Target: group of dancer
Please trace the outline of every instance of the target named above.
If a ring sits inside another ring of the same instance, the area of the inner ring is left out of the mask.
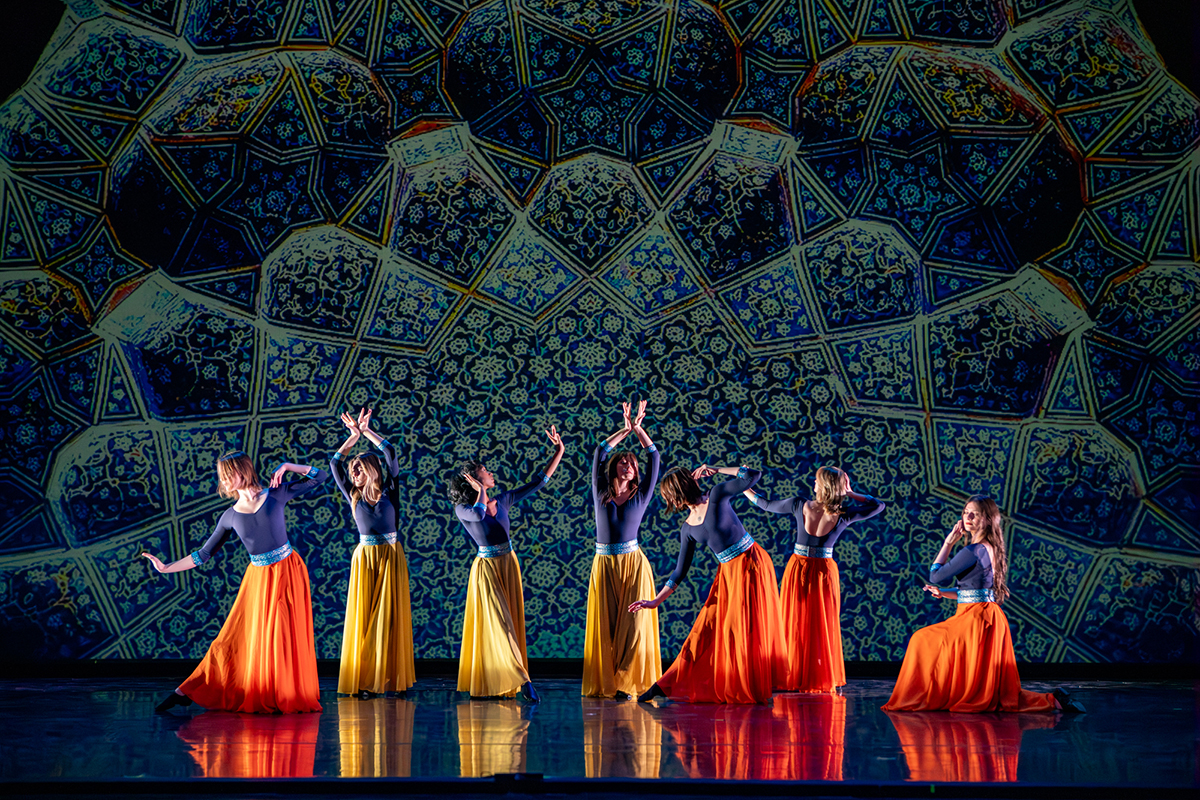
[[[832,551],[848,526],[880,514],[886,506],[876,498],[853,491],[847,472],[833,466],[817,469],[811,499],[800,496],[771,501],[753,489],[763,474],[746,466],[673,468],[659,480],[661,454],[644,428],[645,401],[623,405],[623,424],[593,451],[591,477],[596,539],[588,596],[582,695],[650,701],[657,697],[704,703],[766,703],[775,691],[832,693],[846,683],[840,624],[840,578]],[[234,533],[250,553],[250,563],[228,618],[198,667],[157,709],[198,703],[205,708],[252,712],[320,711],[308,574],[284,529],[284,504],[333,476],[358,528],[359,542],[351,559],[338,693],[367,696],[406,691],[415,681],[407,562],[398,538],[398,463],[395,448],[370,427],[371,411],[365,408],[356,416],[341,414],[349,436],[331,459],[330,472],[288,462],[277,468],[265,488],[246,453],[227,453],[216,462],[220,494],[235,499],[201,549],[170,565],[145,553],[159,572],[177,572],[199,566]],[[990,498],[973,496],[930,566],[924,591],[958,602],[954,617],[914,632],[887,710],[1014,711],[1083,710],[1063,690],[1035,694],[1020,687],[1009,627],[999,604],[1007,598],[1007,560],[999,510]],[[549,483],[566,452],[562,437],[553,426],[546,433],[554,449],[546,466],[525,486],[490,496],[497,480],[482,462],[467,462],[450,474],[448,488],[457,518],[477,551],[468,582],[457,687],[473,697],[514,697],[539,702],[528,668],[521,569],[510,537],[510,509]],[[686,577],[699,544],[708,546],[720,564],[711,589],[679,654],[664,673],[661,665],[657,611]],[[637,535],[656,486],[668,510],[682,514],[677,565],[659,592]],[[796,543],[779,586],[771,557],[748,533],[731,505],[739,493],[766,512],[794,516]],[[636,452],[615,448],[633,434],[649,461],[644,476]],[[361,437],[377,451],[350,456]],[[715,475],[727,477],[704,488]]]

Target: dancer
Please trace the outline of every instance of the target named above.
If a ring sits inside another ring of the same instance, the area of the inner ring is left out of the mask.
[[[1085,709],[1060,688],[1051,693],[1035,693],[1021,688],[1008,622],[999,604],[1008,598],[1007,561],[1000,510],[992,499],[977,495],[970,498],[930,568],[929,581],[923,588],[935,597],[954,598],[958,604],[956,614],[945,621],[919,629],[911,637],[894,691],[883,709],[889,711],[921,711],[944,710],[959,712],[1028,711],[1059,710],[1080,712]],[[968,543],[951,560],[950,551],[960,539]],[[957,577],[957,590],[943,589],[953,583]]]
[[[638,600],[629,606],[631,612],[659,607],[688,572],[697,543],[706,544],[721,563],[707,599],[673,665],[638,700],[644,703],[661,696],[697,702],[748,703],[770,702],[773,689],[786,681],[780,604],[774,568],[769,556],[747,533],[730,505],[730,498],[754,485],[762,474],[745,466],[714,469],[704,465],[691,472],[675,467],[663,478],[659,490],[669,510],[689,513],[680,530],[680,551],[676,568],[658,595],[650,600]],[[718,473],[737,476],[715,486],[704,495],[696,481]]]
[[[494,477],[480,462],[470,462],[460,467],[449,479],[449,495],[459,521],[479,551],[470,571],[464,620],[457,690],[469,692],[472,697],[514,696],[519,689],[528,702],[540,701],[529,677],[526,649],[523,594],[520,566],[511,544],[509,509],[544,486],[557,469],[565,450],[561,437],[552,425],[546,433],[556,449],[545,469],[535,480],[516,490],[505,492],[490,500],[487,493],[496,485]]]
[[[872,497],[852,492],[848,475],[837,467],[819,467],[816,473],[813,488],[815,500],[809,501],[800,496],[772,502],[748,488],[743,494],[757,506],[771,513],[793,515],[797,524],[796,543],[784,573],[780,592],[783,615],[788,671],[785,687],[792,691],[830,693],[846,683],[840,623],[840,583],[838,565],[833,559],[834,544],[850,524],[876,516],[883,511],[885,505]],[[851,511],[846,506],[847,499],[855,501],[858,507]]]
[[[221,515],[211,536],[197,552],[167,565],[149,552],[143,554],[161,574],[179,572],[201,565],[234,533],[251,555],[239,591],[224,625],[196,670],[171,694],[157,706],[156,711],[198,703],[206,709],[259,713],[320,711],[309,578],[305,563],[292,548],[285,529],[284,506],[289,500],[322,484],[330,475],[311,466],[284,463],[273,473],[269,489],[264,489],[248,455],[237,450],[219,457],[217,464],[219,494],[237,501]],[[289,471],[304,476],[285,484],[282,480]]]
[[[592,495],[596,528],[596,553],[593,560],[588,595],[582,694],[588,697],[612,697],[623,700],[646,691],[662,674],[657,610],[636,616],[627,612],[631,602],[654,593],[654,576],[647,557],[639,548],[637,533],[659,477],[660,454],[642,426],[647,401],[640,401],[635,418],[631,418],[631,404],[623,403],[624,425],[595,448],[592,461]],[[649,471],[645,479],[641,476],[637,457],[632,451],[611,452],[632,431],[648,454]]]
[[[398,480],[399,466],[395,447],[370,428],[372,410],[363,407],[356,418],[344,413],[340,416],[350,435],[331,458],[331,474],[348,503],[360,537],[352,556],[339,673],[338,693],[372,695],[406,691],[415,681],[409,578],[406,556],[397,536],[399,513]],[[361,437],[366,437],[383,455],[368,453],[346,459]]]

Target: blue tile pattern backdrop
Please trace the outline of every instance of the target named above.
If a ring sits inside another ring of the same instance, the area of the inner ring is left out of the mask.
[[[548,424],[564,431],[569,453],[549,487],[517,509],[513,537],[525,571],[531,657],[581,657],[593,533],[587,474],[591,446],[616,426],[621,399],[648,398],[650,429],[669,464],[747,463],[765,468],[768,495],[804,492],[816,465],[838,463],[889,508],[839,544],[848,659],[899,660],[911,631],[950,612],[922,597],[917,581],[969,492],[995,495],[1010,519],[1013,598],[1007,608],[1021,660],[1159,662],[1196,658],[1199,549],[1200,101],[1163,69],[1128,0],[263,0],[81,0],[72,3],[27,84],[0,108],[0,612],[8,658],[199,658],[219,628],[248,558],[235,543],[199,570],[162,578],[134,556],[143,547],[179,559],[203,541],[225,503],[215,495],[214,457],[242,447],[266,470],[284,459],[323,464],[344,436],[336,413],[371,404],[380,430],[399,445],[404,514],[399,533],[410,561],[417,656],[455,657],[471,556],[444,494],[444,477],[458,460],[480,454],[509,487],[542,468]],[[332,486],[289,505],[290,535],[311,569],[319,657],[337,658],[354,528]],[[661,618],[665,656],[677,652],[716,564],[704,556]],[[677,523],[656,500],[640,537],[661,583],[677,555]],[[792,545],[788,521],[744,506],[743,519],[782,569]]]

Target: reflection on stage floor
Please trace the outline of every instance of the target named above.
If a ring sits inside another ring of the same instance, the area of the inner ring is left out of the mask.
[[[508,773],[541,773],[546,780],[607,778],[865,782],[1007,782],[1190,787],[1196,785],[1196,688],[1187,682],[1078,683],[1076,693],[1090,711],[1085,715],[1017,714],[886,713],[879,709],[891,692],[891,680],[855,680],[839,695],[777,694],[770,705],[741,706],[670,703],[654,705],[581,698],[576,681],[540,681],[543,702],[536,707],[513,700],[470,700],[446,680],[423,680],[403,698],[337,698],[333,683],[323,681],[322,713],[264,717],[189,709],[158,716],[152,709],[170,681],[136,680],[0,681],[0,781],[33,781],[210,778],[479,778]]]

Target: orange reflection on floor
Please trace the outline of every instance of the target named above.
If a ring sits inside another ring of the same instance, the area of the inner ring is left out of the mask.
[[[929,712],[886,712],[897,732],[908,769],[908,780],[917,781],[954,782],[1010,782],[1018,780],[1018,761],[1022,735],[1025,730],[1051,728],[1055,723],[1055,714],[979,713]]]
[[[841,781],[843,776],[847,698],[832,694],[779,694],[774,696],[773,715],[785,724],[789,744],[787,765],[782,769],[779,777],[789,780],[810,780]]]
[[[526,771],[526,746],[529,724],[520,702],[509,700],[472,700],[457,705],[458,731],[461,777],[485,777],[501,773],[522,773]]]
[[[338,698],[338,722],[340,753],[340,776],[345,777],[411,777],[413,730],[416,704],[406,699],[377,697],[365,700],[349,697]]]
[[[593,698],[581,698],[584,730],[585,773],[587,778],[609,777],[659,779],[662,750],[662,725],[649,710],[641,704]]]
[[[687,775],[694,778],[744,780],[841,780],[845,738],[846,698],[836,695],[804,694],[774,695],[772,705],[685,706],[672,704],[654,713],[675,740],[674,752]]]
[[[314,713],[271,715],[206,712],[188,719],[175,733],[187,745],[189,754],[197,764],[203,777],[233,778],[257,778],[312,777],[321,715]]]

